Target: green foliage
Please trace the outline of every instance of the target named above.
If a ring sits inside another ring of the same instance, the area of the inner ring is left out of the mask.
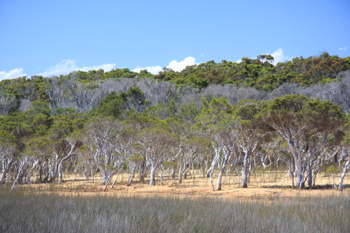
[[[134,110],[139,112],[148,106],[149,102],[145,100],[146,98],[145,94],[141,91],[139,87],[130,87],[128,92],[122,92],[119,94],[113,91],[109,95],[102,99],[100,103],[98,108],[92,110],[91,114],[93,115],[108,116],[112,116],[118,119],[125,119],[129,113],[126,112]]]
[[[177,167],[177,163],[169,161],[166,161],[162,163],[164,166],[169,167]]]
[[[139,162],[143,161],[145,159],[141,156],[136,155],[134,156],[133,156],[129,158],[128,157],[128,161],[131,161],[136,163]]]
[[[0,144],[3,145],[7,146],[15,143],[16,139],[14,135],[9,132],[4,130],[0,130]]]
[[[339,169],[338,169],[333,165],[331,165],[326,171],[326,172],[331,174],[338,173],[339,173]]]
[[[128,78],[134,78],[138,76],[139,75],[135,72],[131,71],[127,68],[123,68],[125,69],[114,69],[108,72],[104,73],[104,78],[107,79],[111,79]],[[142,71],[140,72],[142,77],[148,77],[150,73],[149,73],[146,71]]]
[[[229,102],[229,101],[223,98],[217,99],[214,98],[209,104],[205,99],[202,99],[203,105],[202,113],[195,118],[196,124],[197,127],[201,127],[209,129],[219,122],[225,119],[231,119],[232,117],[233,112],[234,108],[233,107]]]
[[[67,115],[74,114],[75,112],[75,110],[71,108],[57,108],[54,113],[54,115]]]
[[[182,72],[175,72],[169,69],[165,69],[153,78],[165,81],[172,81],[179,85],[191,85],[200,89],[206,87],[209,83],[220,84],[231,84],[238,86],[254,87],[259,90],[270,91],[278,87],[285,82],[299,83],[302,85],[309,85],[321,83],[327,83],[334,80],[337,74],[341,71],[350,70],[350,63],[348,58],[340,58],[337,56],[330,56],[326,51],[319,56],[309,57],[310,58],[297,57],[289,61],[278,63],[275,67],[272,63],[274,59],[271,55],[259,55],[256,60],[245,57],[241,59],[241,63],[228,62],[224,60],[218,64],[213,61],[186,67]]]

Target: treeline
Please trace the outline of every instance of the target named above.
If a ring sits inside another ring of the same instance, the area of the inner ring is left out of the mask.
[[[129,172],[128,185],[131,185],[136,172],[138,172],[140,181],[144,181],[145,177],[149,176],[151,186],[155,185],[156,175],[159,174],[161,183],[163,175],[169,175],[180,182],[189,170],[201,168],[204,175],[209,176],[214,191],[212,176],[215,167],[219,167],[219,172],[216,189],[221,190],[222,175],[233,169],[238,173],[241,169],[242,187],[247,187],[250,174],[258,167],[272,167],[282,163],[287,164],[293,188],[295,175],[297,187],[304,188],[306,182],[310,188],[314,186],[317,175],[322,166],[337,163],[342,172],[338,188],[342,190],[344,177],[350,165],[350,155],[348,151],[349,132],[347,131],[348,119],[339,106],[328,101],[308,98],[304,95],[288,95],[267,101],[243,100],[236,105],[231,105],[227,99],[222,98],[218,99],[214,98],[209,102],[203,99],[201,111],[195,101],[178,106],[173,101],[168,105],[160,103],[152,107],[138,87],[131,87],[128,92],[117,94],[113,92],[103,99],[98,106],[89,113],[76,113],[72,108],[56,109],[55,115],[51,115],[51,108],[44,102],[34,101],[30,110],[0,117],[0,146],[2,169],[1,184],[11,180],[14,186],[18,183],[30,183],[34,179],[38,182],[51,182],[57,178],[61,184],[63,171],[84,173],[87,178],[94,177],[96,171],[101,173],[106,189],[112,177],[123,172]]]
[[[296,187],[314,186],[317,175],[321,167],[336,163],[342,173],[338,188],[342,190],[344,177],[349,166],[347,116],[350,106],[350,81],[349,58],[341,58],[324,53],[318,57],[298,58],[273,66],[271,56],[262,55],[254,59],[243,58],[241,63],[223,62],[219,63],[209,62],[189,67],[181,72],[165,70],[154,76],[146,71],[136,73],[126,69],[119,69],[106,72],[102,70],[85,72],[79,71],[57,77],[44,78],[40,76],[24,77],[0,82],[0,111],[0,154],[2,173],[0,184],[10,180],[14,184],[32,182],[34,178],[39,182],[62,181],[63,170],[84,172],[87,178],[93,177],[96,171],[101,173],[106,189],[112,176],[130,171],[129,186],[138,171],[141,182],[146,176],[150,176],[150,185],[155,185],[156,174],[160,172],[160,181],[163,175],[168,174],[180,182],[190,169],[201,168],[204,175],[210,177],[214,189],[212,178],[214,167],[219,167],[217,189],[221,190],[221,179],[224,173],[233,170],[242,174],[242,187],[247,187],[250,174],[258,167],[270,167],[283,163],[287,165],[293,187],[296,176]],[[278,82],[261,81],[265,77],[274,77]]]
[[[178,89],[195,89],[200,92],[202,90],[211,85],[225,85],[232,86],[236,89],[243,88],[253,88],[263,95],[277,89],[287,83],[296,85],[303,88],[340,81],[339,73],[350,70],[350,57],[340,58],[337,56],[330,56],[326,51],[320,55],[306,58],[301,57],[297,57],[285,62],[281,62],[276,65],[272,64],[274,58],[270,55],[259,55],[256,59],[242,58],[240,63],[237,63],[224,60],[218,63],[210,61],[196,65],[190,66],[180,72],[176,72],[165,67],[158,75],[153,75],[145,70],[143,70],[138,73],[126,69],[117,69],[106,72],[102,70],[94,70],[86,72],[82,71],[73,72],[67,75],[63,75],[50,77],[34,76],[0,81],[0,104],[3,115],[18,110],[22,100],[28,100],[32,101],[39,100],[48,103],[53,100],[52,91],[58,91],[62,95],[73,95],[76,101],[84,94],[88,97],[99,88],[101,84],[109,80],[119,80],[123,78],[134,80],[140,80],[146,78],[161,81],[168,81]],[[66,90],[57,89],[51,89],[56,86],[63,87]],[[81,108],[80,104],[76,103],[76,107]],[[142,91],[147,93],[141,86]],[[182,95],[187,93],[179,93]]]

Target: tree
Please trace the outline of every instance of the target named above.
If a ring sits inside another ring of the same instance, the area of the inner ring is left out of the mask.
[[[102,177],[102,183],[105,184],[105,191],[109,181],[122,167],[127,158],[125,156],[124,151],[119,150],[116,146],[119,142],[118,141],[125,127],[122,122],[116,121],[110,118],[92,118],[89,124],[87,125],[83,135],[84,135],[83,141],[87,147],[93,155],[94,160],[101,173]]]
[[[264,122],[257,119],[257,115],[260,113],[263,102],[262,103],[251,100],[246,100],[244,101],[240,101],[238,106],[235,110],[234,114],[238,118],[241,132],[242,132],[238,144],[242,149],[244,153],[242,172],[242,182],[241,186],[244,188],[247,188],[248,180],[250,174],[252,170],[252,162],[255,151],[261,143],[271,140],[274,135],[273,133],[273,129]]]
[[[241,128],[238,123],[238,121],[233,118],[229,119],[226,119],[219,122],[215,127],[212,137],[212,142],[213,140],[212,146],[215,151],[215,157],[218,161],[219,173],[217,181],[217,185],[216,190],[222,190],[222,177],[227,165],[229,164],[233,156],[235,155],[236,145],[242,133]]]
[[[342,128],[345,123],[345,114],[341,112],[341,107],[334,104],[329,101],[324,102],[318,99],[312,100],[303,95],[287,95],[283,97],[279,97],[267,102],[264,106],[260,118],[264,122],[274,128],[288,143],[289,148],[294,158],[297,177],[297,185],[299,188],[303,188],[305,183],[304,176],[308,162],[315,157],[318,152],[322,149],[330,138],[335,136],[336,133]]]
[[[8,115],[11,109],[13,108],[17,105],[17,101],[15,96],[14,95],[4,94],[0,94],[0,114],[1,116]]]
[[[347,118],[347,122],[345,126],[345,131],[346,133],[344,139],[342,143],[341,157],[339,160],[339,167],[341,167],[342,172],[339,181],[338,186],[338,190],[341,191],[343,190],[343,184],[346,173],[350,168],[350,154],[349,150],[350,144],[350,131],[349,133],[350,119],[348,115]]]
[[[0,159],[2,167],[2,174],[0,180],[0,185],[5,183],[5,180],[8,173],[11,167],[15,161],[14,153],[15,151],[15,137],[11,134],[5,130],[1,130],[0,133]]]
[[[155,180],[156,170],[159,165],[166,161],[168,153],[172,146],[176,145],[178,142],[178,135],[170,133],[167,129],[157,126],[151,128],[146,128],[142,130],[138,133],[138,141],[143,148],[145,154],[147,155],[148,161],[151,167],[150,182],[150,186],[155,186]]]
[[[215,152],[215,154],[210,167],[207,173],[207,177],[210,177],[211,182],[213,191],[215,190],[214,185],[212,179],[212,175],[216,164],[219,164],[219,168],[220,170],[217,183],[217,190],[221,190],[222,182],[222,175],[234,152],[236,145],[241,133],[241,129],[238,125],[238,123],[234,118],[233,114],[234,110],[233,106],[229,104],[228,100],[222,98],[220,99],[214,99],[208,104],[203,98],[203,108],[201,113],[196,119],[197,123],[196,127],[200,128],[206,133],[206,137],[210,138],[212,146]]]

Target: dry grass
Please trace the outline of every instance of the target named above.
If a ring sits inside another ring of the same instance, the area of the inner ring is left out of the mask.
[[[190,175],[180,184],[168,177],[164,177],[162,184],[157,183],[156,187],[149,187],[148,183],[134,183],[130,186],[126,186],[127,173],[123,175],[115,187],[103,192],[104,185],[100,185],[101,179],[97,176],[94,183],[78,176],[66,176],[64,184],[43,184],[19,185],[13,192],[9,192],[9,186],[0,187],[0,232],[347,232],[350,227],[350,180],[348,176],[345,181],[346,188],[342,193],[331,188],[333,179],[321,173],[317,181],[319,185],[316,189],[308,190],[291,189],[289,176],[284,172],[257,172],[253,174],[247,189],[240,188],[240,176],[231,175],[223,179],[223,191],[212,191],[208,178],[203,178],[200,171],[195,171],[195,176]]]
[[[41,193],[34,191],[24,193],[19,190],[12,192],[2,189],[0,193],[0,232],[346,232],[350,227],[349,219],[350,215],[350,197],[342,195],[338,197],[311,198],[300,197],[288,202],[282,202],[278,200],[271,202],[255,202],[239,200],[229,200],[218,198],[168,198],[159,196],[149,197],[109,195],[96,195],[88,196],[79,194],[75,195],[64,195]]]
[[[71,195],[96,195],[94,194],[109,195],[130,196],[151,197],[155,195],[166,196],[193,197],[218,197],[228,199],[238,199],[236,198],[251,200],[269,200],[273,199],[277,196],[281,199],[288,199],[298,197],[314,197],[337,196],[341,194],[346,196],[350,196],[350,177],[347,175],[344,181],[345,187],[343,193],[333,189],[333,178],[324,173],[320,173],[316,181],[317,186],[310,190],[306,190],[292,189],[290,176],[285,171],[257,171],[252,174],[247,190],[240,187],[241,177],[236,175],[231,174],[227,177],[223,177],[223,186],[221,191],[212,191],[209,178],[204,177],[199,170],[195,170],[195,176],[189,173],[188,178],[183,180],[183,183],[180,184],[169,176],[165,176],[162,183],[159,183],[159,179],[156,180],[156,186],[150,188],[147,177],[144,183],[139,183],[137,175],[134,179],[135,182],[130,186],[126,186],[128,174],[123,174],[119,177],[119,181],[112,189],[109,185],[107,192],[103,192],[104,187],[101,183],[101,177],[96,176],[94,182],[87,180],[82,176],[74,175],[64,176],[64,184],[42,184],[20,185],[15,189],[21,189],[28,190],[28,188],[38,191]],[[334,180],[338,181],[338,177]]]

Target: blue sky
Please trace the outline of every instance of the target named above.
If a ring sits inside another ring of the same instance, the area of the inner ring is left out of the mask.
[[[75,70],[85,70],[102,68],[106,71],[117,68],[126,68],[137,71],[144,68],[156,73],[163,67],[169,67],[175,70],[180,70],[186,66],[211,60],[218,62],[224,60],[237,61],[243,57],[255,58],[258,54],[273,54],[278,62],[298,56],[306,57],[320,54],[324,51],[343,57],[350,56],[350,1],[297,1],[208,1],[204,0],[198,1],[145,1],[138,0],[130,1],[75,1],[0,0],[0,79],[40,74],[46,76],[65,74]]]

